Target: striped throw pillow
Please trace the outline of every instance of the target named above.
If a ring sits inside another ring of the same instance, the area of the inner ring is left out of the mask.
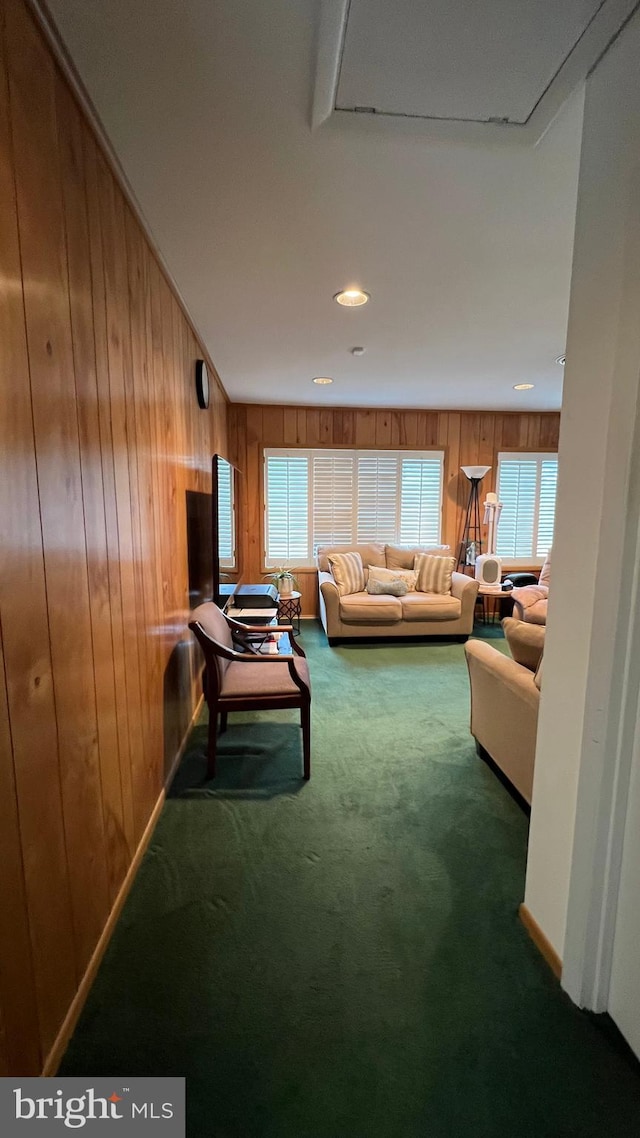
[[[365,577],[363,564],[360,554],[355,551],[329,556],[329,564],[340,596],[365,591]]]
[[[454,557],[439,557],[426,554],[416,555],[414,567],[418,574],[416,589],[420,592],[439,594],[451,594],[452,575],[456,562]]]

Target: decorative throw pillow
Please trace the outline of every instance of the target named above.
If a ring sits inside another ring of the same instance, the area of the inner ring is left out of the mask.
[[[544,626],[518,620],[510,616],[501,621],[512,657],[519,664],[535,672],[539,664],[544,646],[546,628]]]
[[[413,568],[417,571],[418,576],[416,589],[421,592],[436,594],[451,594],[452,574],[456,564],[455,557],[439,557],[426,554],[416,555]]]
[[[356,552],[346,552],[348,553],[335,554],[329,557],[329,563],[340,597],[365,590],[365,577],[363,565],[360,554]]]
[[[373,577],[380,582],[388,582],[400,580],[404,581],[407,586],[407,592],[415,591],[417,580],[417,574],[414,570],[390,569],[369,565],[368,570],[369,578]]]
[[[400,578],[393,580],[379,580],[370,573],[366,588],[367,593],[374,595],[388,595],[396,597],[404,596],[409,591],[406,582]]]

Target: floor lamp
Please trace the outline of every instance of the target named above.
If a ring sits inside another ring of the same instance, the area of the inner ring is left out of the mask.
[[[462,466],[461,470],[470,481],[470,490],[460,544],[457,565],[457,570],[466,565],[474,565],[476,557],[482,552],[482,542],[479,495],[479,486],[482,480],[491,468],[490,466]]]

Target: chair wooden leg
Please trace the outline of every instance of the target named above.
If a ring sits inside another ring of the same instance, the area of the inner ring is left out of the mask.
[[[223,734],[227,729],[227,724],[228,712],[220,712],[220,734]]]
[[[211,779],[215,778],[216,770],[217,728],[217,714],[210,710],[209,715],[208,741],[207,762],[207,778]]]
[[[301,721],[303,744],[303,762],[304,780],[310,780],[310,768],[310,705],[307,704],[301,707]]]

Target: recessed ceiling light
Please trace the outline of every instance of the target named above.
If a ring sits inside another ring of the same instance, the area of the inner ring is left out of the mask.
[[[329,384],[333,383],[333,379],[329,377],[315,377],[312,381],[314,384],[323,385]]]
[[[557,357],[555,361],[558,365],[564,366],[566,361],[566,357],[563,355],[558,357]]]
[[[334,300],[342,306],[351,307],[357,307],[366,304],[371,297],[368,293],[359,289],[351,288],[346,290],[341,291],[334,295]]]
[[[533,389],[535,385],[531,383],[522,383],[513,385],[513,389],[517,391],[524,391]]]

